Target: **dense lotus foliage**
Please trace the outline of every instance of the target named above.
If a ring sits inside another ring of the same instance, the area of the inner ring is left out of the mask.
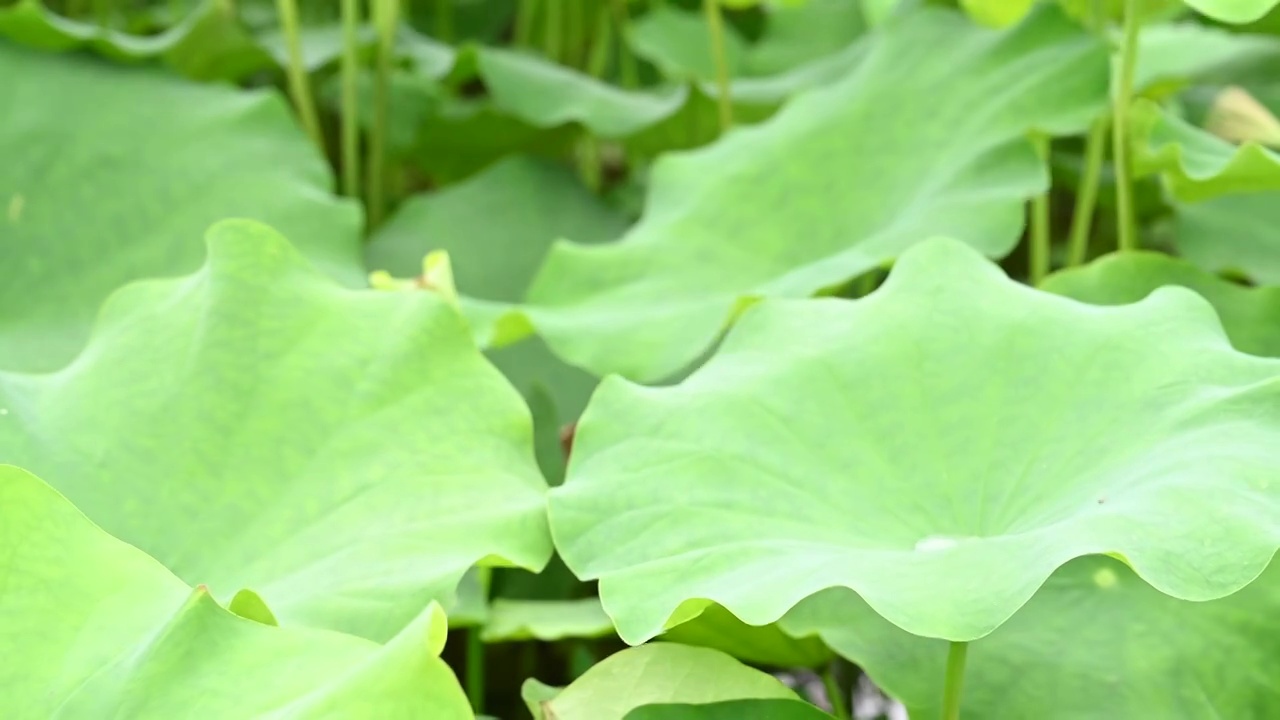
[[[1280,7],[1263,0],[0,0],[0,719],[344,718],[379,720],[1019,720],[1280,718],[1280,332]]]

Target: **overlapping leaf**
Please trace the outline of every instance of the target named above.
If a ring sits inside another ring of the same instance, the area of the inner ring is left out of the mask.
[[[1102,45],[1050,7],[1011,31],[978,30],[956,12],[928,8],[893,23],[851,77],[799,97],[765,126],[736,132],[706,150],[661,159],[654,168],[653,183],[644,218],[618,243],[602,247],[556,246],[530,292],[531,314],[541,333],[561,356],[599,373],[616,372],[644,380],[660,379],[690,362],[712,342],[739,303],[755,296],[804,296],[873,268],[933,233],[952,233],[992,256],[1007,254],[1020,236],[1024,200],[1044,187],[1047,174],[1024,135],[1028,129],[1064,130],[1084,127],[1106,100],[1107,60]]]
[[[799,700],[768,699],[717,702],[699,705],[679,704],[648,705],[637,708],[626,715],[625,720],[832,720],[832,716],[812,705]]]
[[[523,600],[497,599],[492,604],[489,618],[483,629],[482,636],[485,642],[498,642],[534,639],[545,641],[554,641],[566,638],[595,638],[613,635],[612,621],[605,613],[597,597],[578,600]]]
[[[758,665],[787,668],[817,668],[831,660],[831,652],[822,642],[811,638],[798,639],[790,636],[774,625],[756,626],[747,625],[722,607],[712,604],[695,617],[672,628],[661,636],[663,640],[720,650],[740,660]]]
[[[110,298],[89,347],[67,369],[48,375],[0,374],[0,457],[38,472],[106,530],[152,555],[188,583],[206,583],[219,598],[249,586],[263,597],[282,622],[333,628],[381,640],[397,632],[432,599],[447,598],[464,572],[479,560],[537,568],[549,558],[542,481],[532,459],[529,415],[516,393],[473,347],[465,321],[433,293],[384,293],[344,290],[318,274],[276,232],[254,222],[226,221],[210,230],[208,264],[191,277],[131,285]]]
[[[1117,305],[1138,302],[1160,287],[1175,285],[1190,288],[1213,305],[1234,347],[1244,352],[1261,356],[1280,357],[1280,288],[1247,288],[1210,274],[1185,261],[1154,252],[1139,252],[1105,256],[1087,266],[1058,272],[1046,279],[1042,289],[1094,304]]]
[[[751,625],[772,622],[805,597],[831,586],[852,588],[889,621],[914,634],[963,641],[987,635],[1017,610],[1058,566],[1077,556],[1106,552],[1124,557],[1150,584],[1175,597],[1203,600],[1229,595],[1259,575],[1280,542],[1274,468],[1280,460],[1280,362],[1232,350],[1209,303],[1183,288],[1164,288],[1139,304],[1099,309],[1013,283],[964,243],[935,239],[905,253],[882,288],[862,301],[768,301],[752,309],[710,361],[677,387],[647,389],[613,378],[601,385],[579,426],[567,481],[551,493],[551,524],[561,555],[581,579],[598,579],[601,597],[623,640],[641,642],[714,600]]]
[[[617,653],[597,664],[566,688],[559,691],[532,680],[525,682],[524,697],[535,720],[623,720],[633,709],[652,704],[705,704],[738,699],[796,699],[796,695],[775,678],[743,665],[719,651],[670,643],[652,643]]]
[[[1202,267],[1216,271],[1229,271],[1241,274],[1257,282],[1273,285],[1280,284],[1280,238],[1275,231],[1280,225],[1280,192],[1273,191],[1218,197],[1204,202],[1178,204],[1172,237],[1182,255]]]
[[[103,532],[58,493],[31,474],[11,466],[0,466],[0,607],[6,626],[0,637],[0,713],[11,718],[93,718],[116,717],[163,720],[184,716],[230,720],[251,717],[303,718],[350,717],[470,719],[468,703],[450,669],[438,657],[445,640],[445,618],[435,604],[385,647],[355,637],[317,630],[272,627],[238,617],[218,606],[202,586],[193,590],[139,550]]]
[[[1259,19],[1276,6],[1277,0],[1184,0],[1188,6],[1207,16],[1223,22],[1242,24],[1252,22]]]
[[[281,99],[271,94],[191,84],[148,70],[113,68],[88,58],[45,55],[0,42],[0,76],[4,76],[5,112],[0,113],[0,266],[6,273],[0,292],[0,369],[42,371],[60,368],[82,347],[98,307],[110,292],[135,279],[178,275],[198,269],[205,252],[200,238],[211,223],[226,217],[248,217],[268,222],[297,239],[299,249],[326,272],[349,283],[361,283],[357,208],[328,195],[332,177],[318,153],[298,129]]]
[[[1024,718],[1160,718],[1170,720],[1207,720],[1268,717],[1280,703],[1280,620],[1280,563],[1273,563],[1259,579],[1232,596],[1208,602],[1187,602],[1159,593],[1121,563],[1105,556],[1075,559],[1056,572],[1017,614],[993,633],[969,646],[961,716],[995,720],[1020,720]],[[859,663],[882,687],[905,703],[912,717],[937,717],[941,714],[939,686],[946,662],[947,643],[913,636],[883,620],[851,591],[829,590],[801,603],[781,623],[796,634],[817,633],[841,654]]]

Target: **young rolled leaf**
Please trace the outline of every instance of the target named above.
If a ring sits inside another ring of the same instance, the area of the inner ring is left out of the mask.
[[[1266,357],[1280,357],[1280,287],[1250,288],[1228,281],[1204,271],[1187,261],[1152,252],[1136,252],[1104,256],[1087,266],[1060,271],[1047,278],[1041,285],[1042,289],[1089,303],[1103,305],[1118,305],[1138,302],[1162,286],[1175,285],[1191,289],[1209,301],[1216,311],[1233,346],[1243,352]]]
[[[8,718],[236,718],[409,717],[470,719],[468,702],[448,666],[439,657],[447,632],[444,614],[434,604],[385,646],[343,634],[298,628],[277,628],[236,616],[218,605],[203,586],[193,590],[146,554],[99,529],[62,496],[29,472],[0,464],[0,609],[6,628],[0,639],[0,707]]]
[[[1159,173],[1175,199],[1182,202],[1198,202],[1225,195],[1280,189],[1280,155],[1252,141],[1237,147],[1169,113],[1150,101],[1137,101],[1131,109],[1134,124],[1135,168],[1139,174]]]
[[[1008,622],[968,649],[961,716],[995,720],[1021,720],[1027,718],[1160,718],[1164,720],[1198,720],[1269,717],[1280,704],[1280,618],[1280,563],[1273,563],[1261,577],[1232,596],[1208,602],[1181,601],[1156,591],[1123,564],[1108,557],[1077,558],[1058,570]],[[817,634],[841,654],[862,666],[879,686],[903,702],[912,717],[939,717],[941,710],[936,678],[943,677],[948,643],[913,636],[888,623],[848,590],[830,590],[804,601],[782,621],[783,628],[801,635]]]
[[[4,77],[5,109],[0,120],[0,268],[7,270],[0,289],[0,370],[47,371],[62,367],[82,348],[98,309],[108,294],[132,280],[180,275],[198,269],[204,257],[203,234],[210,224],[227,217],[248,217],[268,222],[297,239],[299,249],[328,274],[352,284],[362,283],[358,208],[329,196],[333,178],[316,150],[296,126],[282,100],[273,94],[186,83],[160,72],[110,67],[87,57],[45,55],[0,42],[0,76]]]
[[[525,682],[523,695],[535,720],[623,720],[635,708],[659,703],[702,704],[750,698],[797,700],[796,694],[772,676],[741,664],[729,656],[714,650],[669,643],[653,643],[619,652],[595,665],[565,689],[555,690],[533,680]]]
[[[1045,188],[1047,172],[1025,135],[1029,128],[1057,131],[1084,129],[1106,102],[1107,62],[1104,45],[1052,8],[1042,9],[1017,28],[1002,32],[976,28],[958,12],[929,8],[892,22],[855,71],[835,84],[797,97],[766,125],[734,132],[710,148],[662,158],[654,167],[652,188],[643,219],[619,242],[602,247],[555,246],[530,292],[531,314],[542,336],[566,359],[601,374],[615,372],[646,381],[668,376],[694,359],[714,340],[740,303],[757,296],[805,296],[871,269],[932,234],[953,233],[992,257],[1011,251],[1022,231],[1025,200]]]
[[[67,369],[47,375],[0,374],[0,456],[38,472],[106,530],[157,558],[187,583],[205,583],[219,599],[248,586],[260,594],[284,625],[305,623],[385,641],[435,599],[447,600],[464,572],[479,561],[539,568],[551,555],[544,508],[544,484],[533,461],[529,415],[519,396],[474,348],[465,322],[448,301],[433,294],[349,291],[318,274],[275,231],[250,221],[223,221],[208,233],[209,260],[199,272],[185,278],[132,284],[109,299],[89,347]]]
[[[1021,607],[1056,568],[1076,556],[1105,553],[1124,558],[1154,587],[1177,598],[1205,600],[1233,593],[1259,575],[1280,543],[1280,487],[1272,477],[1280,456],[1280,362],[1232,350],[1209,303],[1184,288],[1162,288],[1138,304],[1104,309],[1043,293],[1014,282],[965,243],[938,238],[904,253],[883,287],[863,300],[766,301],[750,309],[710,361],[676,387],[645,388],[611,377],[600,386],[578,427],[567,481],[550,495],[551,526],[564,562],[583,580],[598,579],[601,599],[624,641],[641,643],[714,600],[749,624],[771,623],[802,599],[828,587],[850,587],[887,620],[913,634],[964,642],[987,635]]]

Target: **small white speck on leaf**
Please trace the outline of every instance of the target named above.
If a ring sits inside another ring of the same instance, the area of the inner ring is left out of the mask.
[[[17,224],[20,220],[25,203],[25,196],[19,193],[16,193],[11,196],[8,206],[7,214],[10,224]]]
[[[945,550],[955,547],[958,543],[957,539],[943,536],[928,536],[916,542],[914,549],[920,552],[927,552]]]

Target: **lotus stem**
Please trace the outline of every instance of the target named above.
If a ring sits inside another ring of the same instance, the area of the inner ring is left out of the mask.
[[[325,149],[324,142],[310,88],[307,73],[302,55],[297,4],[295,0],[277,0],[277,7],[287,48],[289,60],[286,71],[290,94],[305,131],[323,154]]]
[[[486,649],[482,637],[481,627],[472,627],[467,633],[466,668],[466,693],[475,715],[483,715],[486,689],[485,681]],[[491,568],[479,567],[478,572],[481,592],[486,604],[488,601],[488,593],[491,576]]]
[[[724,23],[719,0],[702,0],[708,26],[711,52],[715,66],[718,95],[718,107],[721,133],[727,131],[733,124],[732,100],[730,96],[730,78],[725,48]]]
[[[546,6],[546,22],[544,40],[545,54],[553,61],[560,61],[563,56],[563,4],[566,0],[545,0]]]
[[[1086,259],[1098,192],[1101,172],[1109,128],[1109,117],[1105,115],[1093,122],[1086,139],[1085,152],[1085,167],[1078,187],[1069,239],[1067,266],[1074,267],[1083,264]]]
[[[1120,52],[1118,85],[1113,101],[1113,153],[1116,176],[1118,227],[1118,245],[1121,250],[1135,250],[1138,246],[1134,199],[1132,159],[1130,149],[1130,129],[1129,112],[1132,99],[1138,49],[1138,38],[1141,22],[1138,0],[1125,0],[1123,36]]]
[[[373,0],[372,13],[378,37],[377,55],[374,90],[374,116],[369,138],[369,166],[367,182],[367,201],[370,229],[376,228],[382,221],[386,210],[386,138],[389,110],[389,86],[393,61],[395,29],[398,21],[399,0]]]
[[[522,0],[518,5],[513,41],[515,45],[522,47],[530,47],[533,43],[534,28],[542,5],[542,0]]]
[[[455,32],[453,0],[437,0],[436,29],[436,35],[442,42],[451,43],[455,40]]]
[[[839,720],[847,720],[851,717],[849,709],[842,690],[834,672],[835,662],[829,662],[821,675],[828,701],[832,709],[832,715]]]
[[[360,197],[360,184],[359,126],[358,107],[358,84],[359,62],[358,31],[360,20],[359,0],[342,0],[341,12],[342,16],[344,44],[341,65],[341,135],[342,185],[344,194],[350,197]]]
[[[635,88],[639,82],[639,76],[636,60],[629,47],[627,41],[630,18],[627,4],[627,0],[608,0],[613,7],[615,26],[615,34],[617,39],[619,68],[622,85],[627,88]]]
[[[1029,275],[1031,284],[1037,287],[1049,272],[1051,244],[1050,231],[1050,197],[1052,180],[1047,188],[1032,199],[1031,206]],[[1050,150],[1050,139],[1046,136],[1037,136],[1034,140],[1036,150],[1047,170]]]
[[[960,720],[961,697],[966,661],[968,642],[951,642],[947,660],[943,700],[943,720]]]

